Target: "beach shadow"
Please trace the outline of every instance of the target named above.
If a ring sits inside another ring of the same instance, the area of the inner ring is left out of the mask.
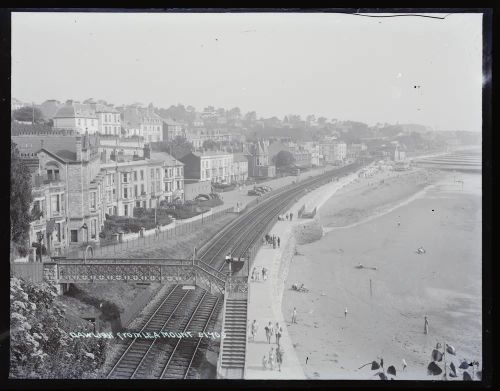
[[[269,343],[266,341],[249,341],[249,343],[256,344],[262,344],[271,345],[275,344],[273,342]]]
[[[266,371],[269,369],[265,369],[261,366],[263,365],[259,366],[247,366],[247,369],[255,370]]]

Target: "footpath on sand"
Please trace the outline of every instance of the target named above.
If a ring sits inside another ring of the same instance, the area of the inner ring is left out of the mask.
[[[298,211],[304,204],[307,211],[311,211],[315,207],[319,208],[339,189],[359,177],[356,172],[310,192],[303,197],[283,214],[293,213],[293,220],[277,221],[269,233],[280,238],[280,246],[275,249],[265,243],[255,257],[253,265],[259,273],[264,266],[268,271],[268,278],[264,281],[261,274],[259,281],[252,281],[249,275],[249,294],[247,318],[249,329],[254,319],[258,322],[258,330],[253,341],[249,331],[246,348],[245,373],[245,379],[306,379],[303,369],[299,361],[288,332],[288,327],[294,327],[291,322],[292,314],[283,314],[281,308],[282,296],[289,263],[295,248],[294,228],[311,220],[297,219]],[[277,365],[272,369],[263,367],[263,357],[268,358],[272,347],[276,351],[277,345],[273,334],[270,345],[266,338],[265,327],[270,321],[274,328],[277,321],[282,328],[283,332],[280,341],[280,347],[283,352],[283,361],[280,372]],[[297,314],[297,322],[301,322],[301,315]]]

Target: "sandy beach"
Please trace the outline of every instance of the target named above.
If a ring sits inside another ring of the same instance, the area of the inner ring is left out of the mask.
[[[398,371],[396,379],[438,380],[428,375],[426,368],[436,342],[452,344],[458,352],[453,361],[458,365],[462,359],[482,361],[481,297],[481,176],[476,174],[456,174],[424,169],[414,169],[407,172],[381,172],[370,178],[360,178],[341,189],[322,206],[314,224],[308,224],[297,236],[297,252],[292,258],[283,296],[282,311],[285,317],[297,306],[298,323],[287,327],[305,375],[313,379],[373,379],[374,372],[368,366],[358,370],[362,365],[382,357],[387,366],[394,365]],[[287,289],[298,280],[311,290],[307,293],[300,293]],[[429,334],[424,334],[424,315],[429,319]],[[425,255],[415,253],[421,245],[426,249]],[[402,372],[402,359],[406,360],[408,367]],[[324,235],[318,235],[318,228],[322,229]],[[456,180],[463,180],[463,186]],[[362,269],[355,268],[361,263]]]

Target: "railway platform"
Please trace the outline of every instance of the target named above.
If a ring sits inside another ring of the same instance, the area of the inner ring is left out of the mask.
[[[247,315],[247,321],[249,328],[254,319],[258,322],[258,330],[254,341],[252,342],[249,331],[246,347],[245,372],[245,379],[291,379],[295,380],[306,379],[303,369],[294,349],[293,344],[287,329],[294,326],[291,322],[292,311],[282,312],[282,297],[290,259],[293,255],[295,244],[293,233],[293,228],[312,220],[302,219],[297,219],[298,212],[302,205],[307,205],[308,209],[316,207],[319,209],[337,190],[357,177],[357,172],[340,179],[338,182],[333,182],[310,192],[303,197],[288,210],[284,214],[292,212],[294,216],[292,221],[278,221],[268,234],[278,236],[281,240],[280,247],[275,249],[264,244],[257,253],[253,263],[259,270],[264,267],[268,270],[269,278],[265,281],[249,281],[249,291]],[[263,368],[263,357],[268,356],[272,346],[276,349],[275,336],[271,340],[271,345],[267,342],[264,328],[271,321],[273,326],[278,322],[284,331],[279,344],[284,352],[281,372],[276,368],[272,370]],[[298,316],[299,322],[301,315],[299,311]]]

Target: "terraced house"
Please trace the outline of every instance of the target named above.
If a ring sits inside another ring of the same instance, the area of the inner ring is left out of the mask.
[[[33,177],[33,197],[30,243],[41,241],[52,254],[60,254],[67,248],[100,241],[99,234],[103,229],[106,214],[132,217],[135,207],[154,208],[161,200],[174,201],[184,201],[184,175],[183,164],[166,153],[157,154],[151,158],[148,144],[144,148],[143,157],[118,154],[112,156],[99,149],[100,135],[85,135],[29,136],[14,136],[11,140],[17,144],[22,157],[28,160]]]

